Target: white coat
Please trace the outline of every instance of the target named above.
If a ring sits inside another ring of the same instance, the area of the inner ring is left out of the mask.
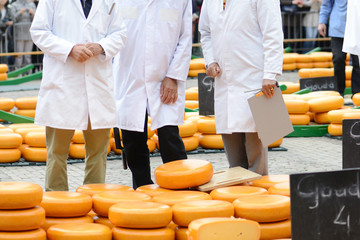
[[[143,132],[146,110],[147,108],[152,120],[151,128],[156,129],[168,125],[178,125],[183,124],[185,100],[185,82],[187,78],[191,58],[192,34],[192,2],[188,0],[118,0],[124,20],[126,24],[128,41],[124,49],[115,57],[113,66],[115,81],[115,96],[118,115],[119,128],[132,131]],[[173,104],[162,104],[160,97],[160,86],[165,76],[176,79],[178,87],[178,100]]]
[[[281,74],[282,70],[283,38],[282,25],[279,0],[227,0],[226,11],[223,10],[223,0],[204,0],[200,17],[199,30],[201,34],[201,41],[206,64],[208,65],[213,62],[217,62],[222,70],[222,74],[215,79],[215,117],[217,132],[222,133],[245,132],[257,132],[247,99],[257,92],[244,93],[244,91],[252,90],[262,88],[262,82],[264,78],[269,79]]]
[[[359,29],[360,15],[360,4],[359,0],[348,0],[347,15],[346,25],[344,38],[343,49],[344,52],[350,53],[355,55],[360,56],[360,33]]]
[[[86,130],[90,118],[92,129],[110,128],[116,126],[115,102],[113,92],[112,59],[125,44],[126,36],[126,29],[119,12],[117,3],[109,16],[110,9],[115,0],[97,0],[93,2],[88,18],[85,17],[80,0],[40,0],[30,31],[34,42],[45,54],[43,62],[43,76],[39,93],[35,119],[35,124],[64,129],[73,129]],[[91,58],[82,64],[68,56],[75,44],[84,44],[89,42],[99,43],[103,48],[105,53]]]

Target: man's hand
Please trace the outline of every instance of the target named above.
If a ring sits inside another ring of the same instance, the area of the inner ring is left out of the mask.
[[[85,46],[92,52],[93,56],[96,56],[104,52],[104,50],[100,44],[96,43],[87,43]]]
[[[77,61],[81,63],[86,61],[93,56],[92,50],[91,52],[84,44],[76,44],[72,49],[69,55],[69,56],[73,58]]]
[[[31,8],[29,8],[28,11],[30,15],[33,15],[34,14],[34,10]]]
[[[318,26],[318,31],[321,36],[325,37],[327,29],[326,30],[326,25],[324,23],[320,23]]]
[[[27,9],[23,8],[19,10],[19,14],[21,15],[25,13],[27,11],[25,10]]]
[[[172,104],[176,102],[178,97],[177,84],[177,80],[169,78],[170,77],[165,77],[163,81],[162,82],[160,89],[160,94],[161,102],[165,104]]]
[[[222,72],[219,65],[218,64],[218,63],[213,62],[215,63],[211,63],[208,67],[206,71],[206,74],[211,77],[214,78],[220,75],[221,75]]]
[[[270,98],[274,95],[274,89],[276,86],[276,81],[274,80],[265,79],[263,80],[262,89],[263,94],[264,92],[265,97]]]

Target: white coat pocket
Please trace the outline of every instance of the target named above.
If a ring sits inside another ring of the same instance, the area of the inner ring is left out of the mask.
[[[176,9],[164,8],[162,9],[160,9],[160,21],[163,21],[175,23],[179,21],[180,17],[180,11]]]
[[[123,19],[126,20],[134,20],[138,18],[138,9],[137,7],[121,6],[120,9],[120,13]]]
[[[182,22],[180,18],[180,12],[178,9],[162,8],[164,9],[160,9],[159,16],[158,25],[155,29],[156,33],[156,37],[155,38],[157,43],[173,43],[177,41],[179,37],[179,33],[181,28],[181,24]]]

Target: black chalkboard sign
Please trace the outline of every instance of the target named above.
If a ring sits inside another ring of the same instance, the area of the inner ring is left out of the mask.
[[[207,116],[208,115],[214,115],[214,87],[215,85],[214,80],[215,79],[208,76],[204,73],[200,73],[199,75],[198,73],[198,80],[199,100],[199,114]]]
[[[311,90],[312,91],[323,91],[327,90],[338,91],[337,81],[336,81],[335,77],[319,77],[315,78],[306,78],[300,79],[300,89],[304,89],[306,88]]]
[[[291,207],[292,236],[292,240],[356,240],[360,239],[360,169],[348,169],[339,171],[312,173],[290,175]]]
[[[343,143],[343,167],[344,169],[349,168],[356,168],[360,167],[360,119],[344,119],[343,122],[343,137],[342,135]],[[359,238],[360,240],[360,235]]]

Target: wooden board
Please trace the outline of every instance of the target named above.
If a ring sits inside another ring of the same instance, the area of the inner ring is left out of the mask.
[[[235,167],[231,168],[215,172],[214,173],[212,179],[207,183],[197,187],[197,190],[204,191],[210,191],[217,188],[230,186],[250,181],[261,178],[262,176],[254,172],[253,172],[241,167]]]

